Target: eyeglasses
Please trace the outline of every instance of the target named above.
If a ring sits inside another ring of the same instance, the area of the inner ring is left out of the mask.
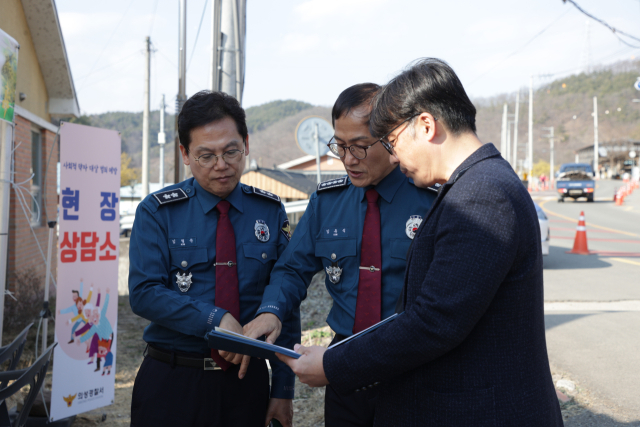
[[[353,156],[357,159],[361,160],[366,158],[367,154],[367,150],[380,141],[376,141],[372,144],[368,146],[351,145],[351,146],[342,145],[335,142],[335,137],[333,137],[327,145],[333,154],[334,154],[341,158],[345,157],[347,150],[349,150]]]
[[[403,121],[389,132],[381,138],[379,140],[390,155],[394,155],[394,147],[397,140],[399,136],[406,128],[401,131],[396,137],[396,139],[392,142],[384,140],[397,129],[405,123],[420,115],[422,113],[418,113],[411,116]],[[433,119],[437,121],[436,117]]]
[[[197,157],[194,156],[195,161],[198,162],[199,166],[203,168],[211,168],[215,166],[217,162],[220,157],[228,164],[235,164],[239,162],[242,158],[242,156],[245,152],[245,150],[232,149],[220,155],[216,155],[212,153],[207,153]]]

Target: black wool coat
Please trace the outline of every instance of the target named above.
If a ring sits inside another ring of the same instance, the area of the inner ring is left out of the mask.
[[[485,144],[465,160],[443,186],[416,234],[408,256],[403,297],[405,310],[394,322],[358,339],[327,351],[322,359],[326,375],[332,385],[341,393],[350,393],[369,386],[380,387],[375,418],[375,426],[492,427],[496,426],[557,427],[563,423],[550,372],[545,339],[541,242],[538,218],[530,196],[512,169],[492,144]]]

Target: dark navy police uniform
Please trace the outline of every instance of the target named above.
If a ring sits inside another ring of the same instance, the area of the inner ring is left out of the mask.
[[[291,242],[274,267],[258,313],[269,312],[275,314],[282,320],[295,310],[306,296],[307,287],[313,275],[320,270],[326,271],[325,285],[333,299],[333,306],[327,319],[328,324],[336,333],[334,343],[352,335],[355,320],[363,226],[367,205],[365,193],[371,187],[361,188],[351,185],[350,180],[346,177],[319,184],[317,192],[312,195],[307,209],[295,230]],[[373,188],[377,191],[381,222],[380,239],[382,259],[381,320],[393,314],[403,285],[407,253],[415,232],[438,194],[435,190],[418,188],[397,167]],[[377,392],[376,388],[350,396],[339,396],[329,384],[325,399],[325,422],[328,427],[338,425],[372,425]]]
[[[131,306],[135,313],[151,321],[142,338],[150,345],[135,382],[132,400],[132,426],[263,426],[269,397],[291,399],[294,393],[294,373],[279,360],[270,360],[273,375],[271,389],[265,360],[252,359],[246,376],[241,380],[237,378],[239,365],[222,372],[211,360],[205,334],[218,325],[227,310],[215,306],[216,276],[216,233],[219,214],[215,207],[221,199],[204,189],[192,178],[147,197],[138,207],[130,241],[130,266],[129,285]],[[240,183],[226,199],[231,205],[228,214],[235,233],[240,304],[240,324],[244,325],[254,318],[275,262],[285,249],[289,239],[288,220],[279,196]],[[300,340],[299,311],[293,310],[283,323],[283,333],[276,344],[291,348]]]

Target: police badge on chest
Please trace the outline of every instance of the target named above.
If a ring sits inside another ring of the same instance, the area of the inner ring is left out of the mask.
[[[188,291],[192,283],[192,274],[190,273],[189,272],[188,277],[186,273],[182,274],[178,273],[176,275],[176,282],[180,291],[184,293]]]
[[[256,220],[256,222],[254,226],[255,234],[256,238],[263,243],[268,241],[270,237],[269,229],[265,221],[261,220]]]
[[[338,266],[337,261],[330,266],[325,268],[326,273],[328,278],[331,283],[336,284],[340,281],[342,270],[343,269]]]

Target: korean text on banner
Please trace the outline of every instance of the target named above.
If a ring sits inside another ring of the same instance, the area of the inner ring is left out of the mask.
[[[118,132],[62,122],[60,132],[60,185],[57,307],[55,329],[58,345],[55,350],[51,404],[51,422],[114,403],[118,293],[120,154],[121,141]]]

